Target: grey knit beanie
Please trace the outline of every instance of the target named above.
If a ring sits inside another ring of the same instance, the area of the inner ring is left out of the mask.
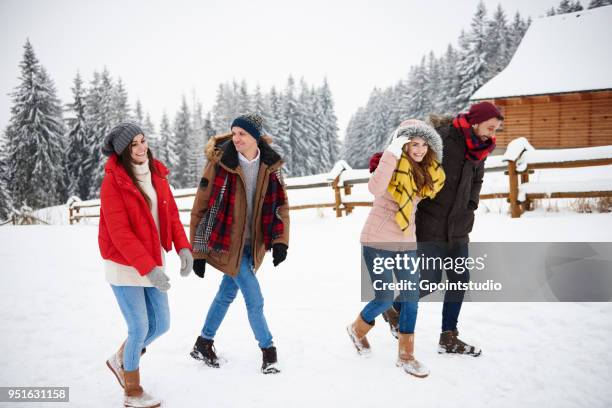
[[[110,156],[113,152],[119,155],[128,147],[134,137],[140,134],[144,134],[143,130],[136,124],[132,122],[122,122],[111,129],[109,133],[105,138],[102,149],[103,155]]]

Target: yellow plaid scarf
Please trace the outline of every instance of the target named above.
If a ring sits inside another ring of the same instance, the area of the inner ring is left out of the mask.
[[[433,198],[443,187],[445,180],[445,174],[443,169],[439,162],[435,160],[427,170],[431,176],[433,181],[433,190],[426,185],[418,192],[411,165],[405,153],[403,151],[387,189],[400,208],[396,214],[395,219],[401,230],[405,233],[407,233],[413,208],[413,200],[415,193],[422,198]]]

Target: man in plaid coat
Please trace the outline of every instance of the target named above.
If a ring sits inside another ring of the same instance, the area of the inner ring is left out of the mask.
[[[287,254],[289,235],[289,218],[287,197],[280,170],[283,163],[282,158],[269,146],[270,138],[262,134],[262,119],[256,114],[241,115],[232,122],[231,133],[213,137],[209,140],[206,150],[208,161],[196,195],[191,214],[190,235],[194,258],[194,273],[203,278],[207,263],[224,273],[219,289],[210,307],[202,330],[190,355],[212,367],[219,367],[219,362],[213,345],[215,335],[230,305],[240,289],[245,300],[249,322],[263,354],[262,373],[267,374],[280,372],[276,351],[263,311],[264,300],[255,273],[259,268],[267,251],[272,250],[274,267],[284,261]]]

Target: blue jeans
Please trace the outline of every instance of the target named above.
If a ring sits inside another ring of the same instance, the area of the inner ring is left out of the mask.
[[[160,291],[154,287],[126,286],[117,286],[111,285],[112,289],[128,327],[128,336],[124,348],[123,358],[125,371],[132,371],[138,368],[142,349],[150,344],[162,334],[168,331],[170,322],[170,317],[167,294]]]
[[[418,253],[421,257],[460,258],[468,258],[468,243],[428,242],[418,242]],[[442,331],[457,330],[458,319],[465,293],[465,290],[449,290],[445,292],[442,314]],[[446,275],[449,282],[470,282],[470,277],[469,270],[466,270],[462,273],[458,273],[451,269],[438,268],[439,264],[435,266],[433,262],[427,267],[421,268],[421,279],[434,283],[441,282],[443,269],[446,271]],[[420,298],[428,295],[433,291],[421,290]]]
[[[224,274],[217,293],[209,309],[201,334],[202,338],[213,339],[226,314],[229,307],[235,298],[239,289],[243,295],[246,305],[249,323],[260,348],[267,348],[273,345],[272,337],[265,318],[263,312],[264,301],[259,284],[254,272],[253,259],[249,245],[245,245],[238,275],[234,277]]]
[[[399,329],[400,333],[410,334],[414,333],[418,309],[418,292],[419,270],[412,272],[405,269],[400,269],[394,268],[385,270],[379,274],[374,273],[374,260],[379,257],[394,258],[398,253],[402,256],[405,254],[412,258],[416,256],[416,251],[412,251],[398,252],[378,249],[366,246],[363,246],[362,253],[371,281],[379,280],[386,283],[392,283],[394,274],[397,281],[409,281],[416,285],[414,290],[401,290],[398,298],[400,301],[396,303],[400,305]],[[361,312],[361,316],[363,320],[370,324],[374,324],[375,318],[391,307],[394,301],[394,290],[375,290],[375,299],[366,304]]]

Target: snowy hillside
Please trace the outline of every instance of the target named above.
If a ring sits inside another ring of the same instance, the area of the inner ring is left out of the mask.
[[[142,384],[164,399],[164,407],[383,407],[387,406],[554,407],[607,407],[612,403],[612,391],[608,384],[612,357],[608,349],[612,328],[611,303],[465,303],[459,324],[464,338],[483,347],[483,356],[476,359],[437,355],[436,349],[441,317],[441,303],[420,303],[415,344],[417,355],[433,372],[427,380],[410,377],[394,366],[397,345],[381,318],[369,336],[374,352],[369,360],[358,357],[344,330],[363,306],[360,302],[359,257],[359,233],[368,211],[360,207],[350,216],[336,219],[330,209],[321,214],[313,210],[292,212],[292,238],[287,261],[275,269],[268,257],[259,274],[266,303],[266,315],[276,343],[283,372],[277,376],[265,376],[259,373],[261,355],[248,325],[243,299],[239,296],[231,308],[216,338],[217,350],[227,362],[220,370],[209,369],[187,355],[201,328],[205,314],[220,281],[221,273],[208,268],[205,279],[178,277],[178,257],[174,254],[167,256],[172,287],[169,292],[172,322],[170,331],[152,344],[141,362]],[[93,225],[0,227],[0,262],[3,280],[0,286],[0,385],[70,386],[71,404],[40,404],[35,406],[112,407],[121,405],[122,393],[104,361],[124,339],[126,327],[103,273],[97,246],[97,227]],[[612,241],[612,214],[549,213],[538,210],[512,220],[506,214],[480,213],[476,220],[473,241]]]

